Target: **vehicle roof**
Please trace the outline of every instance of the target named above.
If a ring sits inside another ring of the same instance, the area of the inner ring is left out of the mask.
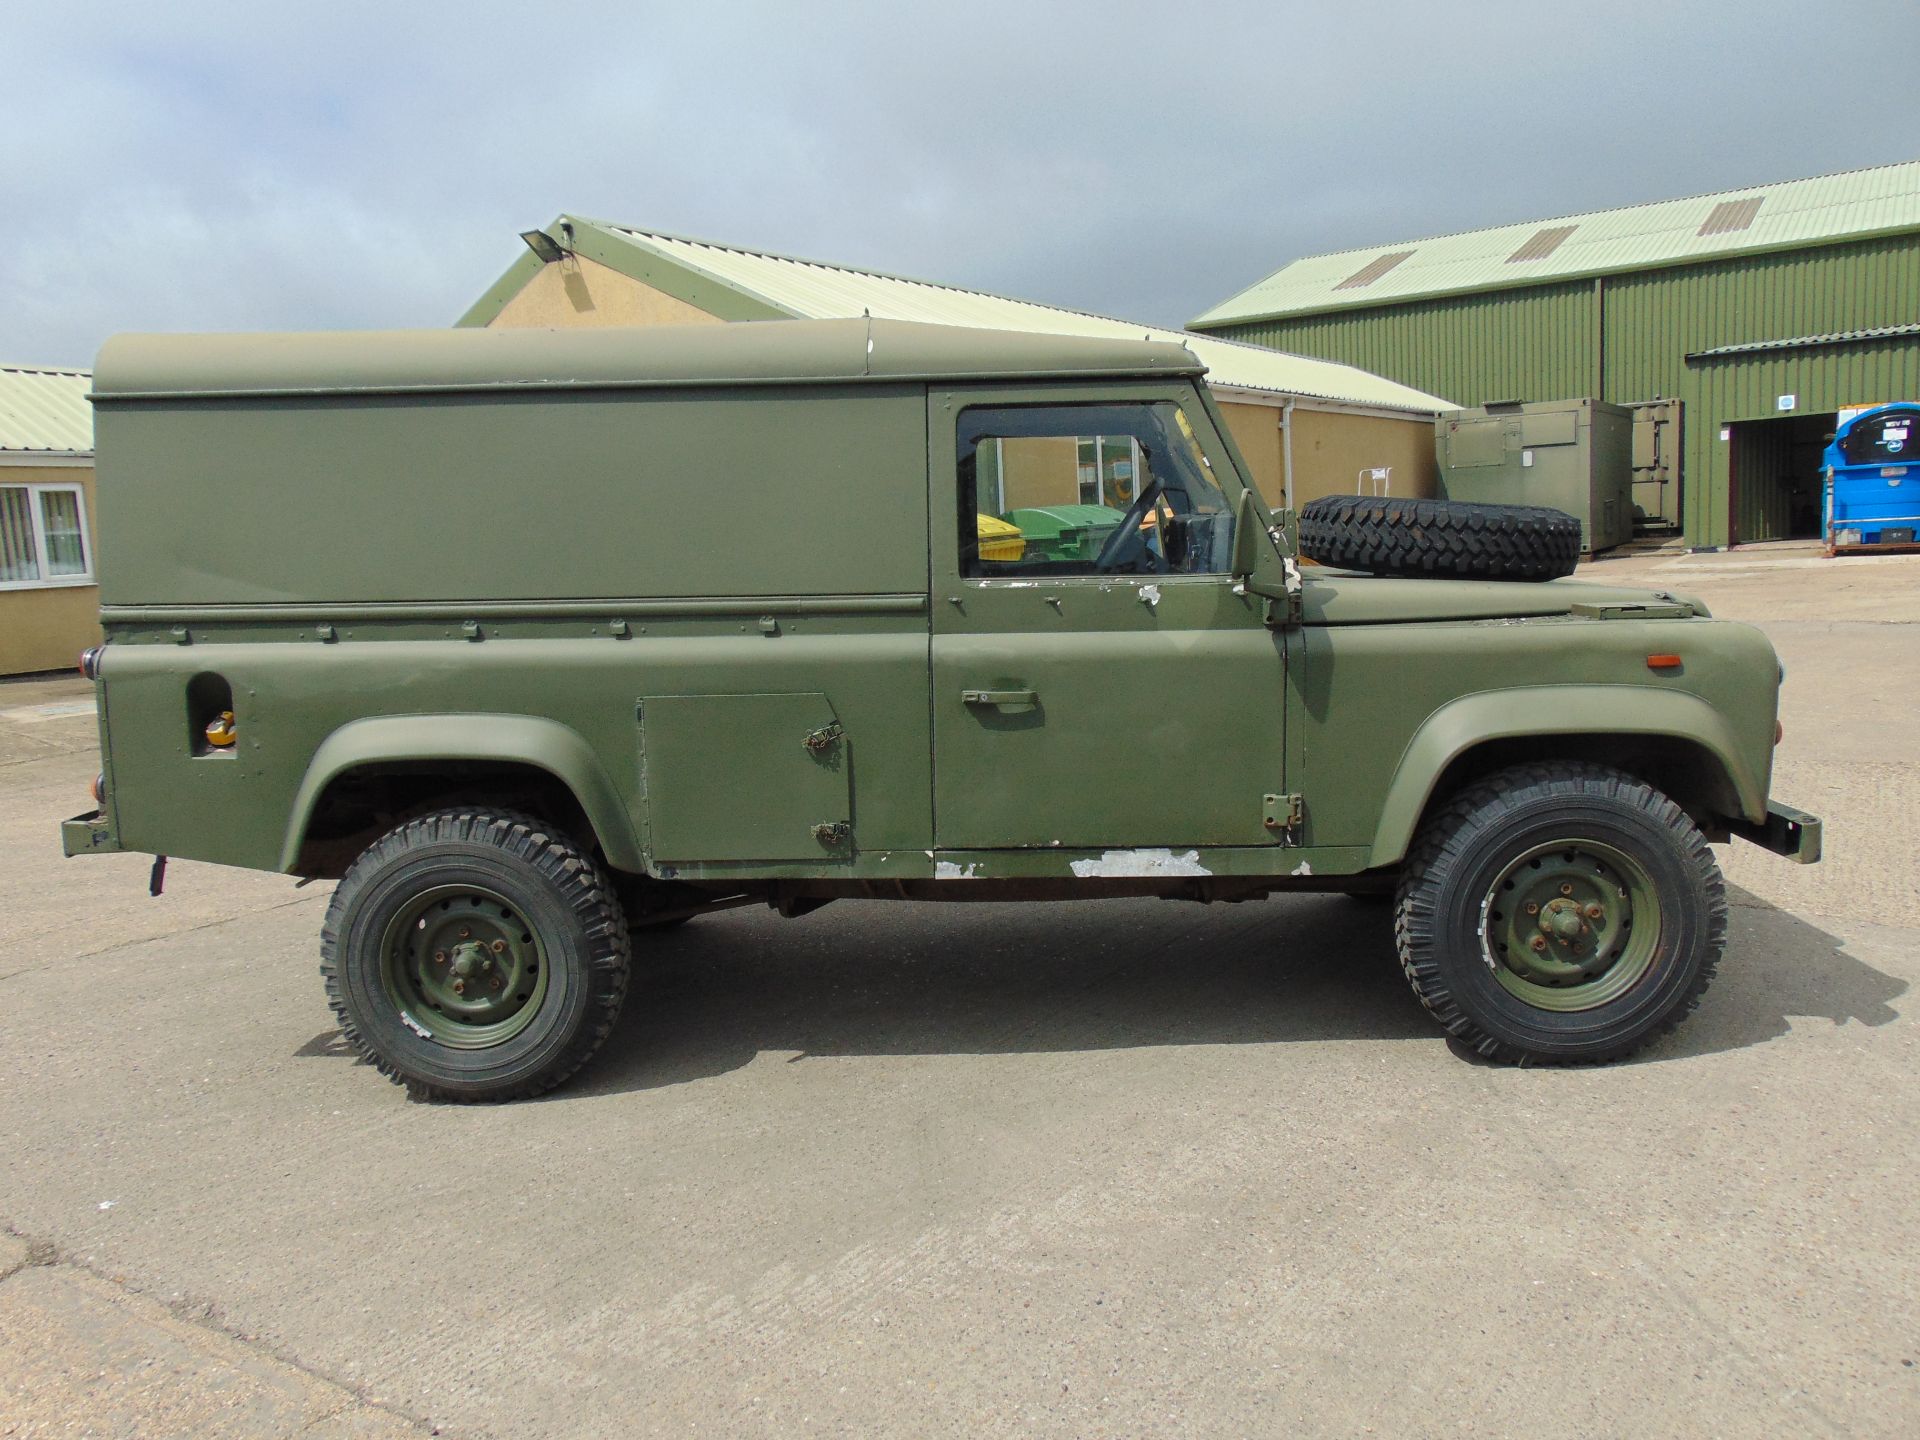
[[[1169,342],[1024,333],[881,320],[841,319],[623,328],[453,330],[117,336],[105,343],[95,368],[95,400],[176,395],[243,395],[674,386],[725,383],[795,383],[1202,374],[1205,369],[1185,347]]]

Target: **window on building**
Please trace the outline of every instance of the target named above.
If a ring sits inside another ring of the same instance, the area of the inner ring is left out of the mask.
[[[91,557],[82,492],[78,485],[0,485],[0,589],[92,583]]]

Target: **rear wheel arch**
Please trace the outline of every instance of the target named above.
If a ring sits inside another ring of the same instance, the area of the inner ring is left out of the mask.
[[[448,803],[507,805],[536,815],[599,851],[613,869],[640,871],[644,866],[637,835],[620,795],[584,738],[558,721],[527,716],[441,715],[374,717],[338,729],[315,751],[294,801],[282,849],[280,868],[289,873],[338,876],[362,846],[402,819]]]

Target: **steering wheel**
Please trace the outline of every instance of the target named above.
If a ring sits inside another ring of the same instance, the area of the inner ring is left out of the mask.
[[[1158,483],[1149,483],[1128,509],[1120,523],[1109,536],[1094,559],[1093,566],[1096,573],[1164,573],[1167,568],[1165,559],[1148,550],[1141,536],[1141,526],[1160,495]],[[1122,569],[1121,560],[1129,544],[1139,544],[1140,558]]]

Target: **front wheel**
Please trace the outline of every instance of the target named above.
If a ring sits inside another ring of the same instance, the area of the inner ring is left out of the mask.
[[[1403,969],[1422,1003],[1450,1033],[1485,1057],[1514,1062],[1595,1063],[1621,1059],[1679,1023],[1704,993],[1724,948],[1727,920],[1724,882],[1702,834],[1671,799],[1631,776],[1595,764],[1517,766],[1462,791],[1428,820],[1408,857],[1394,907],[1396,942]]]
[[[571,1076],[600,1048],[618,1016],[628,981],[630,942],[624,915],[604,872],[559,831],[533,816],[461,806],[420,816],[388,833],[357,858],[335,891],[322,931],[322,968],[330,1002],[348,1041],[381,1071],[420,1098],[464,1102],[521,1099],[549,1090]]]

